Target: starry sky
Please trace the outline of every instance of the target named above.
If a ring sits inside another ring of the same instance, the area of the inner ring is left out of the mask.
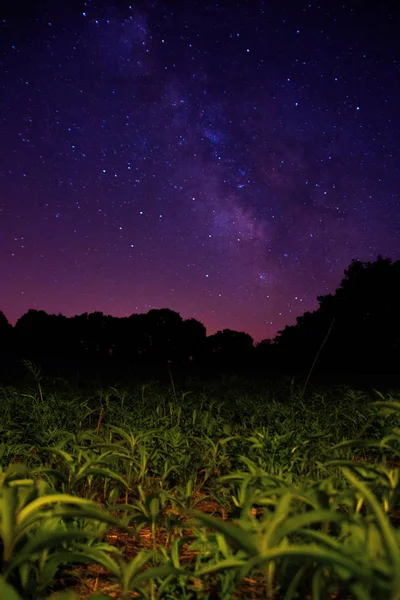
[[[248,332],[257,341],[272,336],[306,311],[318,308],[317,296],[335,291],[352,259],[375,260],[378,254],[400,259],[400,154],[399,133],[400,79],[399,9],[389,0],[373,3],[321,0],[210,2],[206,0],[171,1],[57,0],[24,2],[17,0],[0,10],[0,308],[13,324],[29,307],[69,316],[99,310],[118,317],[165,307],[203,322],[209,335],[224,327]]]

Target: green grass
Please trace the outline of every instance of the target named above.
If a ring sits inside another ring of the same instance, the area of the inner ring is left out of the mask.
[[[130,387],[79,391],[63,380],[48,380],[32,365],[32,385],[0,388],[0,525],[1,599],[43,598],[64,591],[61,597],[182,599],[231,598],[314,598],[400,599],[400,538],[397,526],[399,515],[400,393],[363,392],[344,387],[332,389],[309,385],[306,391],[292,379],[264,387],[238,378],[207,383],[193,380],[189,389],[180,389],[178,384],[147,383]]]

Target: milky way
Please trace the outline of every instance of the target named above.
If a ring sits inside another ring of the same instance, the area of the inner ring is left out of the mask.
[[[256,341],[271,337],[305,311],[317,308],[317,296],[335,291],[351,259],[375,260],[379,254],[398,260],[400,247],[399,52],[400,15],[394,3],[382,2],[366,11],[358,2],[256,2],[143,2],[106,1],[64,2],[21,3],[1,14],[1,22],[0,275],[0,308],[12,323],[30,308],[69,315],[98,310],[118,317],[165,307],[178,311],[185,318],[195,317],[206,325],[208,334],[227,327],[249,332]]]

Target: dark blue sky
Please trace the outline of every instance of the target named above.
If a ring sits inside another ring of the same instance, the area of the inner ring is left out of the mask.
[[[12,323],[31,307],[68,315],[99,310],[119,317],[164,306],[204,322],[209,334],[223,328],[245,330],[257,340],[271,336],[304,312],[317,307],[316,296],[335,291],[351,259],[375,260],[378,254],[398,259],[400,244],[400,175],[399,114],[400,20],[396,3],[341,2],[153,2],[97,1],[77,2],[16,2],[1,14],[0,281],[0,307]]]

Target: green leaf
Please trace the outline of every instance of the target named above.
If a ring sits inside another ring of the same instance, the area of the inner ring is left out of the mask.
[[[341,552],[336,552],[314,544],[307,545],[294,545],[269,549],[263,553],[248,560],[242,572],[243,576],[256,567],[261,569],[270,562],[280,558],[294,558],[306,563],[315,562],[336,570],[337,574],[342,568],[346,581],[350,576],[368,585],[372,585],[377,584],[377,580],[376,573],[367,566],[359,563]]]
[[[61,470],[50,468],[44,467],[40,467],[34,470],[34,472],[38,474],[44,474],[50,477],[52,477],[64,484],[68,483],[68,476],[60,471]]]
[[[120,483],[125,487],[129,487],[129,485],[123,477],[117,473],[108,468],[90,467],[86,471],[82,476],[87,476],[92,475],[96,477],[102,477],[111,479]],[[76,480],[80,479],[82,477],[78,477]]]
[[[281,524],[279,535],[275,540],[276,546],[280,540],[296,531],[300,533],[306,528],[317,523],[332,522],[339,523],[349,522],[349,517],[345,514],[329,510],[319,509],[321,510],[314,510],[309,512],[298,514],[288,518],[285,522]]]
[[[0,600],[23,600],[12,585],[9,584],[4,577],[0,576]]]
[[[74,463],[74,459],[72,455],[58,448],[50,447],[43,447],[42,451],[47,451],[53,454],[55,454],[59,456],[65,460],[70,466]]]
[[[32,555],[45,549],[53,549],[65,542],[72,542],[77,539],[95,538],[97,536],[76,528],[70,528],[66,530],[38,532],[30,539],[26,543],[19,552],[15,553],[9,568],[14,568],[32,557]]]
[[[241,559],[229,558],[207,566],[195,571],[194,574],[195,577],[200,577],[229,569],[239,569],[245,567],[248,561]]]
[[[345,476],[348,480],[362,495],[376,517],[377,523],[382,535],[382,540],[386,548],[388,558],[391,563],[395,580],[399,591],[400,591],[400,547],[396,537],[396,533],[387,516],[382,509],[377,499],[369,488],[352,473],[349,469],[343,468],[342,470]]]
[[[80,498],[67,494],[59,494],[48,494],[35,499],[22,509],[17,516],[17,524],[19,525],[36,511],[46,505],[59,503],[70,504],[75,504],[79,506],[88,506],[97,508],[95,503],[93,501]]]
[[[11,561],[13,551],[16,525],[16,518],[18,499],[18,489],[14,487],[9,487],[5,485],[2,490],[1,521],[1,535],[3,543],[3,560],[7,563]]]
[[[238,550],[242,550],[250,556],[254,556],[258,555],[259,549],[254,541],[254,537],[252,533],[246,532],[238,526],[221,520],[216,519],[204,513],[196,511],[189,511],[189,514],[195,518],[203,526],[212,528],[226,536],[231,546]]]
[[[116,578],[121,579],[121,568],[118,562],[108,554],[102,550],[95,547],[81,545],[79,551],[75,553],[76,557],[85,562],[95,562],[100,565],[104,567],[106,570],[111,572]],[[117,558],[121,556],[121,552],[116,551]]]
[[[153,555],[153,552],[146,550],[140,550],[134,558],[126,564],[123,568],[122,578],[123,586],[123,590],[126,591],[130,590],[132,585],[132,580],[136,580],[137,574],[139,570],[142,566],[148,562]]]

